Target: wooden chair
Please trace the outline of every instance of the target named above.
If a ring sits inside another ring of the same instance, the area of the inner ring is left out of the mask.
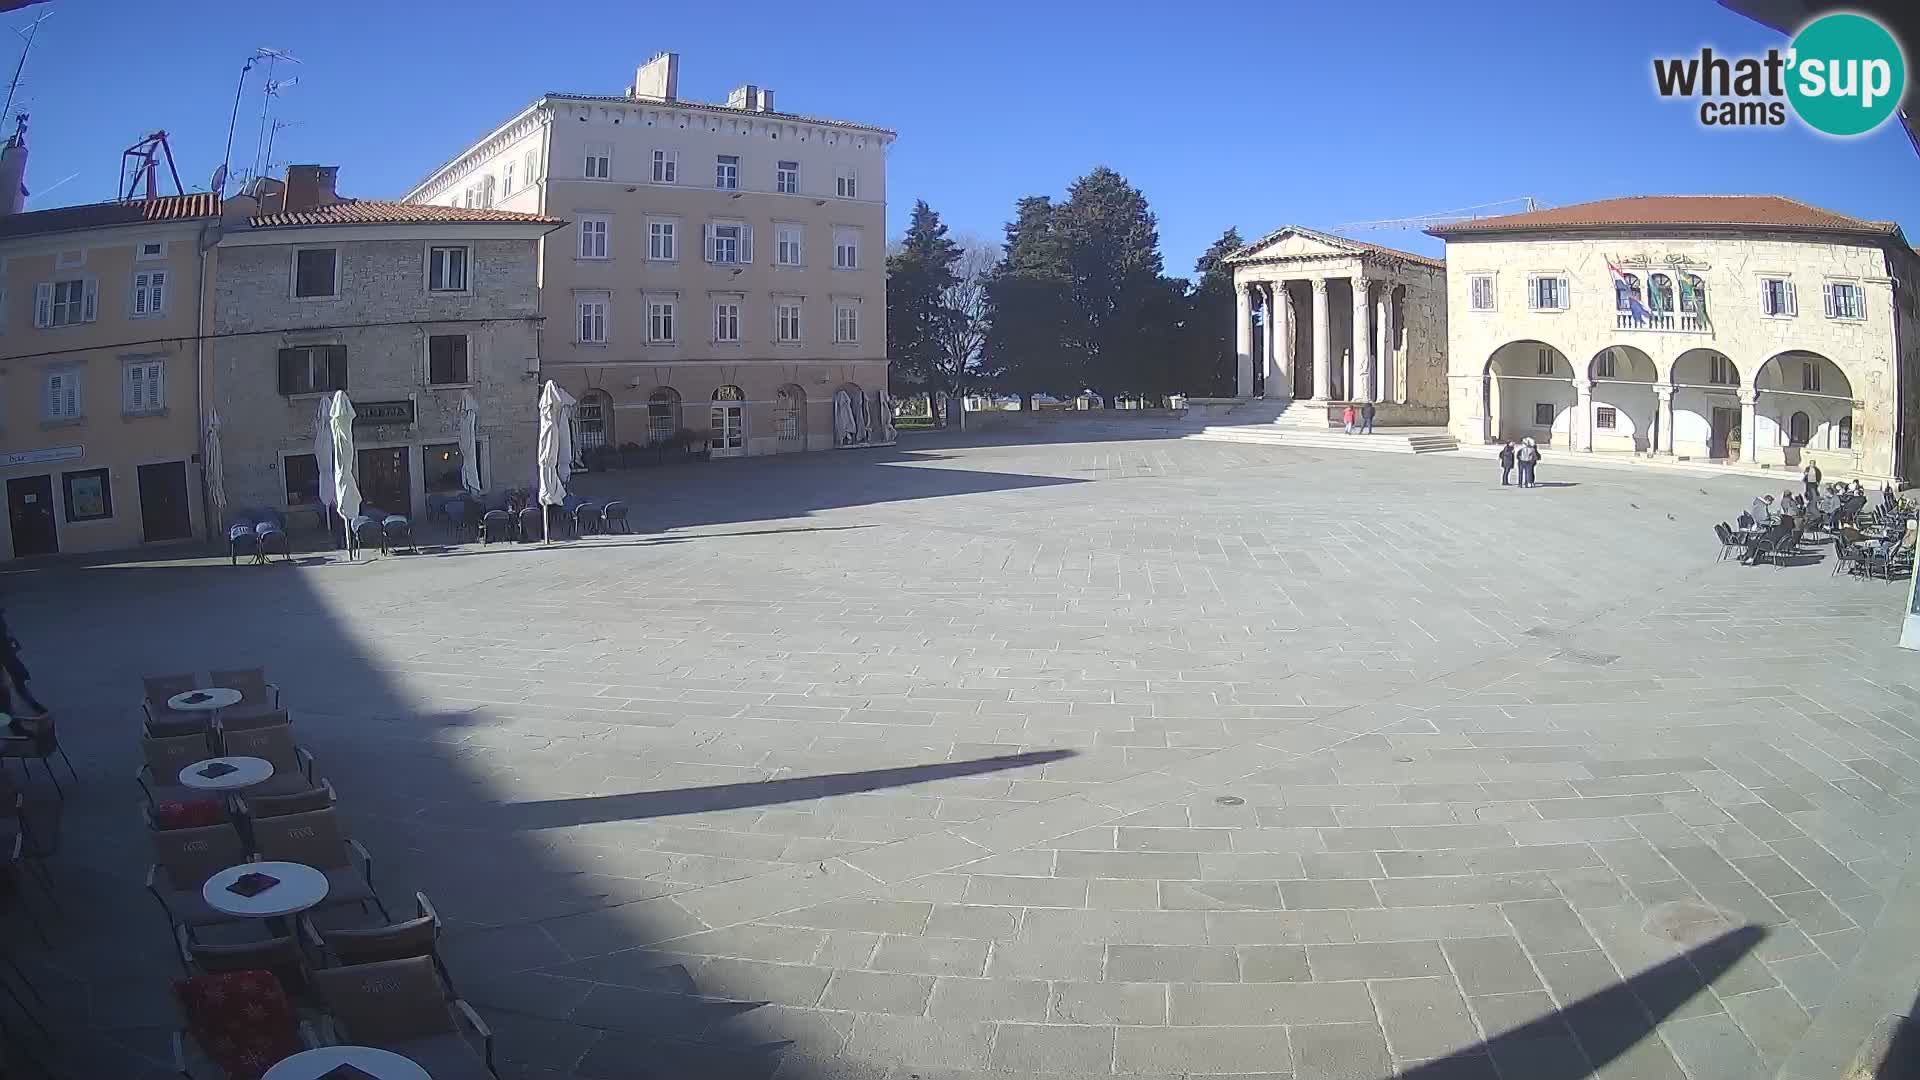
[[[331,1015],[327,1024],[331,1040],[386,1049],[415,1061],[435,1080],[499,1080],[493,1065],[493,1037],[489,1028],[466,1002],[451,997],[431,961],[424,956],[314,971],[313,978]],[[463,1026],[482,1040],[483,1051],[477,1053],[463,1032]]]
[[[363,909],[371,901],[390,922],[392,918],[372,885],[371,856],[362,844],[343,835],[335,809],[324,809],[252,820],[254,847],[262,860],[298,862],[321,871],[328,879],[329,891],[320,908],[358,903]]]
[[[39,760],[60,797],[64,800],[64,793],[50,764],[50,758],[57,753],[66,765],[73,780],[77,782],[78,778],[69,758],[59,743],[55,717],[50,713],[34,718],[14,717],[14,723],[25,729],[26,734],[0,736],[0,759],[10,758],[19,761],[25,774],[29,760]]]
[[[150,866],[145,883],[167,917],[171,933],[180,928],[194,928],[248,920],[222,913],[208,905],[201,890],[208,878],[219,871],[246,861],[246,848],[234,823],[150,832],[155,862]]]
[[[302,928],[310,945],[323,955],[330,955],[338,966],[358,965],[414,957],[430,958],[442,979],[450,989],[453,982],[437,947],[441,926],[437,913],[423,892],[416,892],[417,916],[413,919],[380,927],[366,928],[318,930],[310,920],[302,917]]]

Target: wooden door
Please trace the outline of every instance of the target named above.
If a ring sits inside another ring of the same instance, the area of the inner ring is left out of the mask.
[[[190,538],[192,531],[185,462],[169,462],[139,466],[138,477],[144,540],[150,542]]]
[[[58,553],[58,541],[54,515],[51,475],[10,478],[7,484],[8,507],[14,557],[19,558]]]

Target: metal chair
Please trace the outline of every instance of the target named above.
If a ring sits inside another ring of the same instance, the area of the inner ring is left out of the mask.
[[[575,536],[584,536],[602,531],[602,514],[600,504],[589,502],[584,502],[573,510],[573,528]]]
[[[413,538],[411,520],[401,515],[390,515],[383,521],[382,528],[387,548],[396,549],[404,548],[413,551],[417,551]]]
[[[627,502],[615,500],[607,503],[602,512],[602,518],[605,530],[609,534],[631,535],[632,530],[628,521],[629,508]]]
[[[20,762],[25,775],[28,760],[38,760],[42,765],[60,798],[64,799],[64,793],[48,760],[57,753],[66,765],[73,780],[77,782],[78,778],[69,758],[59,743],[54,715],[49,713],[36,718],[14,717],[15,730],[24,729],[25,734],[0,736],[0,760],[11,758]]]
[[[290,539],[284,529],[270,521],[263,521],[255,526],[257,541],[256,558],[259,563],[264,564],[269,561],[269,556],[276,551],[282,555],[284,561],[291,562]]]
[[[498,542],[506,542],[511,540],[512,518],[505,510],[494,509],[486,512],[482,517],[480,523],[480,532],[483,546]]]
[[[542,519],[542,507],[538,505],[526,507],[519,511],[518,519],[521,542],[537,542],[547,536],[546,526]]]

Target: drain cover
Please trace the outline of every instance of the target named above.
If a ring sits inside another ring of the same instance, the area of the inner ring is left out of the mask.
[[[1226,806],[1238,806],[1243,805],[1245,800],[1240,797],[1228,795],[1217,796],[1214,801],[1219,805]]]

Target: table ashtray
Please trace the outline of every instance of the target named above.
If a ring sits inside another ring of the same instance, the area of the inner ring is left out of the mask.
[[[181,699],[184,704],[200,704],[212,700],[212,696],[200,691],[196,691],[185,696]]]
[[[259,894],[279,883],[279,879],[263,873],[253,872],[241,876],[227,886],[227,890],[241,896],[250,898]]]
[[[237,767],[226,762],[216,761],[198,770],[198,774],[206,778],[213,779],[235,772],[239,771]]]
[[[379,1080],[379,1078],[356,1067],[351,1064],[341,1064],[315,1080]]]

